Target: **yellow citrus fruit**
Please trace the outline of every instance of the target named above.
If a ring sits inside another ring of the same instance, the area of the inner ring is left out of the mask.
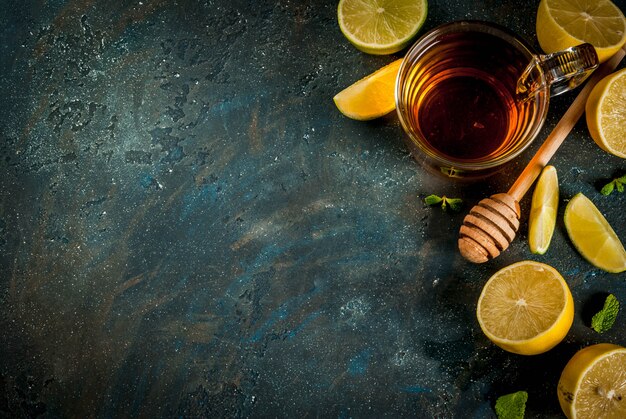
[[[340,29],[346,38],[358,49],[366,53],[380,55],[391,54],[405,48],[414,37],[422,26],[426,18],[427,12],[427,0],[340,0],[338,7],[338,20]]]
[[[530,249],[532,253],[543,254],[547,251],[555,228],[559,197],[559,192],[557,172],[554,166],[546,166],[543,170],[540,176],[533,193],[529,221],[529,233],[528,237]]]
[[[616,273],[626,271],[626,251],[615,232],[605,218],[593,203],[580,192],[572,198],[565,209],[564,218],[565,227],[572,242],[581,255],[593,265],[608,272]]]
[[[605,151],[622,158],[626,158],[626,68],[602,79],[593,89],[586,103],[586,120],[589,131],[594,141]]]
[[[542,49],[547,53],[557,52],[585,42],[592,44],[595,48],[600,62],[604,62],[619,50],[626,42],[626,20],[621,10],[609,0],[541,0],[536,17],[536,30],[539,43]]]
[[[564,368],[558,384],[558,397],[562,410],[569,419],[582,419],[586,418],[597,419],[626,419],[626,348],[612,344],[602,343],[583,348],[574,355]]]
[[[490,340],[507,351],[524,355],[531,355],[543,353],[557,345],[566,335],[572,324],[574,313],[574,304],[568,285],[558,271],[549,265],[533,261],[522,261],[508,266],[495,273],[486,283],[479,298],[477,308],[477,316],[481,329]]]
[[[344,115],[356,120],[370,120],[387,114],[395,109],[395,84],[396,78],[402,59],[399,59],[383,67],[375,72],[356,82],[334,96],[333,100],[337,107]]]

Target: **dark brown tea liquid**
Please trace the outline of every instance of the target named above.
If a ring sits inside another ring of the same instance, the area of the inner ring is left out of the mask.
[[[493,153],[500,148],[507,135],[511,119],[516,119],[516,109],[513,97],[496,81],[485,79],[482,74],[469,70],[448,71],[433,82],[431,90],[420,98],[416,107],[419,126],[427,142],[441,153],[455,158],[468,159],[476,159]]]
[[[444,39],[427,51],[423,63],[413,70],[408,96],[409,125],[426,143],[433,153],[454,161],[480,161],[493,159],[512,151],[523,138],[528,124],[537,107],[535,100],[522,101],[516,99],[515,89],[518,79],[529,62],[529,58],[505,41],[491,34],[469,32],[446,35]]]

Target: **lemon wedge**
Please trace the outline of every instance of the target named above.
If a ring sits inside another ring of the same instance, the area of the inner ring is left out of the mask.
[[[529,221],[529,232],[528,239],[531,252],[537,254],[544,254],[547,250],[550,244],[555,228],[559,197],[559,190],[557,172],[554,166],[546,166],[543,170],[540,176],[533,193]]]
[[[593,203],[580,192],[572,198],[565,209],[564,219],[565,227],[572,242],[581,255],[593,265],[605,271],[615,273],[626,271],[626,251],[615,232],[605,218]]]
[[[356,82],[340,92],[333,97],[334,102],[341,113],[350,118],[358,120],[369,120],[383,116],[387,114],[395,109],[395,84],[398,71],[402,62],[402,58],[383,67],[375,72]]]

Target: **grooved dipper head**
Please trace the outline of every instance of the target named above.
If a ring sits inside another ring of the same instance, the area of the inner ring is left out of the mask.
[[[460,229],[460,234],[458,242],[459,250],[464,258],[475,263],[483,263],[496,257],[507,248],[514,238],[519,227],[520,209],[519,203],[510,195],[501,193],[482,200],[476,205],[464,219],[463,224]]]

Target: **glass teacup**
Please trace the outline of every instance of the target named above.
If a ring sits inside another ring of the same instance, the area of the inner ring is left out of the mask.
[[[500,170],[528,147],[538,134],[546,118],[550,97],[575,88],[598,66],[598,60],[594,48],[587,43],[551,55],[538,55],[519,37],[505,28],[491,23],[475,21],[459,21],[439,26],[422,36],[409,50],[400,67],[396,83],[396,108],[401,123],[407,134],[407,143],[414,157],[428,168],[451,178],[474,178],[487,176]]]

